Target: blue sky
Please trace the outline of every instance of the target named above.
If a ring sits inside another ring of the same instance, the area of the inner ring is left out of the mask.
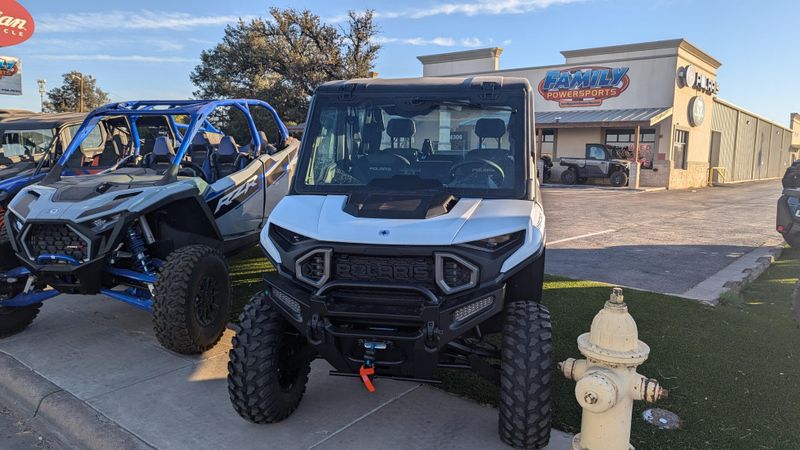
[[[171,0],[126,2],[102,0],[19,0],[33,16],[38,26],[33,37],[21,45],[0,49],[0,55],[22,57],[24,74],[24,95],[20,97],[0,96],[0,107],[39,109],[36,78],[48,79],[48,89],[60,83],[62,73],[76,69],[95,76],[114,101],[139,98],[189,98],[193,89],[188,77],[202,50],[213,46],[222,37],[225,24],[242,17],[266,16],[269,6],[307,8],[331,21],[339,21],[348,9],[361,10],[371,8],[377,12],[383,46],[376,68],[385,77],[416,76],[422,74],[417,55],[493,46],[502,46],[501,69],[563,63],[559,50],[564,50],[684,37],[724,63],[719,72],[720,96],[752,111],[787,125],[789,112],[800,111],[800,90],[795,83],[784,83],[779,80],[794,80],[800,71],[800,57],[797,50],[797,20],[800,16],[800,1],[784,0],[753,2],[714,0],[489,0],[327,1],[319,0],[267,1]]]

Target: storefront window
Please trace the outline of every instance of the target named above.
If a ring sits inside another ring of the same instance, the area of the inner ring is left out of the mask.
[[[541,155],[551,155],[551,157],[555,158],[556,142],[556,129],[543,129],[541,137]]]
[[[623,154],[627,155],[627,159],[632,160],[635,152],[636,133],[635,129],[610,129],[606,131],[606,145],[614,147],[623,150]],[[640,129],[639,161],[644,169],[652,169],[654,160],[656,155],[656,129]]]
[[[689,133],[688,131],[676,129],[675,132],[675,137],[673,151],[673,167],[677,169],[687,169],[687,157]]]

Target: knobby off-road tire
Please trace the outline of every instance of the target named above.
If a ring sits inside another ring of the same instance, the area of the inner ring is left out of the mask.
[[[628,181],[628,176],[625,172],[621,171],[616,171],[611,174],[610,179],[610,184],[615,187],[621,187],[626,185]]]
[[[566,185],[574,185],[577,181],[578,178],[575,169],[569,168],[561,173],[561,182]]]
[[[538,449],[548,445],[551,425],[551,399],[553,368],[553,346],[549,311],[542,305],[533,302],[519,301],[507,304],[505,312],[505,320],[502,334],[500,399],[499,412],[499,432],[501,440],[511,446],[524,449]]]
[[[263,294],[258,294],[252,298],[240,316],[240,329],[233,339],[233,345],[229,354],[228,375],[228,390],[232,406],[243,419],[260,424],[278,422],[292,414],[299,404],[305,391],[310,371],[310,363],[313,359],[315,353],[302,335],[298,335]]]
[[[29,326],[38,314],[42,305],[41,302],[27,307],[0,307],[0,338],[5,338],[20,332]],[[24,291],[24,282],[19,281],[15,283],[3,283],[0,287],[0,301],[12,298]],[[0,226],[0,248],[4,251],[10,251],[10,245],[8,236],[3,223]],[[0,272],[14,268],[3,264],[0,267]],[[5,212],[0,206],[0,213]]]
[[[189,245],[172,252],[161,267],[154,287],[153,316],[155,333],[160,343],[166,348],[182,354],[194,354],[201,353],[211,348],[219,341],[226,327],[231,307],[231,289],[227,262],[224,256],[216,249],[203,245]]]
[[[8,337],[16,334],[28,327],[39,314],[39,310],[42,306],[41,302],[32,305],[15,308],[6,308],[0,307],[0,339]],[[22,292],[22,287],[17,287],[16,285],[0,287],[0,300],[13,297]]]

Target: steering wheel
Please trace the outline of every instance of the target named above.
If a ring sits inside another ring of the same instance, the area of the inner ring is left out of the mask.
[[[504,170],[495,162],[485,159],[475,159],[461,162],[451,166],[450,173],[451,180],[468,178],[478,176],[483,176],[489,178],[498,186],[502,185],[505,178]]]
[[[180,161],[180,167],[184,169],[188,169],[192,171],[195,177],[199,177],[208,183],[209,181],[205,173],[201,167],[194,163],[190,161]],[[180,170],[179,173],[180,175]]]

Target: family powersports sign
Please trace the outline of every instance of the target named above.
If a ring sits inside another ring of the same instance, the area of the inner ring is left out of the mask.
[[[538,91],[545,100],[558,102],[560,107],[574,107],[601,106],[604,100],[618,96],[627,89],[630,83],[629,67],[614,67],[588,66],[586,67],[577,67],[561,70],[549,70],[538,86]]]

